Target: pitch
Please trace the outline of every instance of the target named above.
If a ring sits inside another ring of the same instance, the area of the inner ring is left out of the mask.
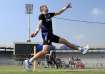
[[[0,74],[105,74],[105,69],[83,69],[79,70],[78,68],[78,70],[72,69],[74,70],[66,69],[38,69],[34,72],[30,71],[30,73],[28,70],[28,72],[24,70],[21,66],[0,66]]]

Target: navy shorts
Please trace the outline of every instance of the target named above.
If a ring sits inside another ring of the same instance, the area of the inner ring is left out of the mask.
[[[51,45],[53,43],[51,42],[58,43],[60,38],[60,37],[53,34],[43,33],[42,32],[43,44],[44,45]]]

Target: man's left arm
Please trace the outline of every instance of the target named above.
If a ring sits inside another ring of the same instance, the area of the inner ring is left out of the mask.
[[[54,16],[60,15],[61,14],[69,8],[72,8],[71,4],[68,4],[68,5],[64,7],[60,10],[57,12],[56,11]]]

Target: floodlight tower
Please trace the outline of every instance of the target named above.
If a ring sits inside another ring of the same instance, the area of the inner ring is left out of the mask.
[[[33,14],[33,4],[25,4],[26,14],[28,14],[29,18],[28,16],[28,32],[29,34],[27,42],[31,42],[31,36],[30,38],[31,30],[31,14]]]

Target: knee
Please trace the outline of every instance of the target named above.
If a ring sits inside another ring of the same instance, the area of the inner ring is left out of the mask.
[[[48,52],[49,46],[48,45],[44,45],[43,48],[42,52],[45,56]]]
[[[44,50],[41,52],[45,55],[48,54],[48,50]]]

